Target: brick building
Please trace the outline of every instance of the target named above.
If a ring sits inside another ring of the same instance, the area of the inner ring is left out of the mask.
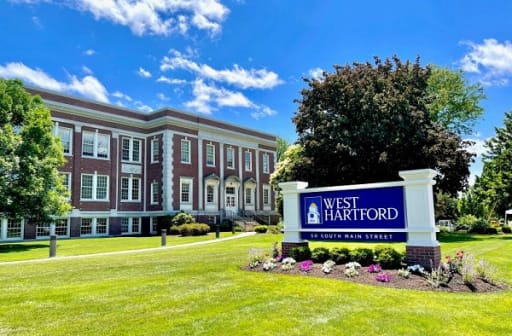
[[[132,235],[143,235],[155,233],[158,219],[181,210],[191,213],[200,222],[212,224],[228,219],[232,220],[242,216],[251,217],[268,222],[276,220],[277,215],[274,209],[275,195],[270,185],[270,174],[274,171],[276,152],[276,136],[201,116],[166,108],[147,113],[143,113],[112,105],[104,104],[40,89],[28,88],[29,92],[40,95],[50,109],[55,127],[55,134],[60,136],[67,161],[61,170],[71,195],[70,200],[72,210],[67,218],[56,220],[56,234],[61,237],[78,237]],[[3,219],[0,228],[0,241],[47,238],[49,224],[21,222]]]

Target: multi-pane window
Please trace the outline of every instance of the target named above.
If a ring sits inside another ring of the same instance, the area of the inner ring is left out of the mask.
[[[183,139],[185,140],[181,140],[181,163],[191,163],[191,152],[190,150],[191,144],[190,140]]]
[[[190,203],[191,201],[191,183],[188,181],[182,181],[181,184],[181,203]]]
[[[160,143],[159,139],[152,139],[151,142],[151,162],[154,163],[159,161]]]
[[[82,131],[82,156],[86,157],[103,158],[109,158],[110,140],[110,135],[102,134],[98,132],[94,132]]]
[[[72,136],[73,132],[72,129],[58,126],[58,134],[63,147],[63,153],[68,155],[71,154],[72,148]]]
[[[160,183],[157,181],[153,181],[151,184],[151,204],[159,204],[160,202],[160,194],[161,196],[160,189]]]
[[[122,177],[121,180],[121,200],[126,201],[139,201],[140,199],[140,180],[141,179],[130,176],[131,177]]]
[[[263,156],[263,163],[262,161],[263,169],[263,173],[268,174],[270,172],[269,155],[266,153],[264,153]]]
[[[104,175],[90,174],[82,174],[81,179],[81,200],[99,200],[104,201],[108,200],[108,187],[109,183],[108,176]]]
[[[23,222],[17,220],[11,219],[10,218],[7,222],[7,227],[6,238],[9,239],[20,239],[22,238],[23,226]]]
[[[228,147],[226,151],[226,160],[227,168],[232,169],[236,168],[235,167],[234,154],[234,148],[232,147]]]
[[[64,218],[60,218],[62,219],[57,219],[55,222],[55,235],[58,236],[65,237],[69,235],[69,230],[68,219]],[[38,223],[36,226],[36,237],[39,238],[47,237],[51,234],[50,233],[51,224],[47,223]]]
[[[208,186],[207,184],[206,191],[207,196],[206,199],[208,204],[214,204],[215,202],[215,186],[214,186],[210,184]]]
[[[121,218],[121,233],[124,234],[140,233],[140,227],[141,229],[140,222],[140,218],[138,217],[123,217],[125,218]]]
[[[245,192],[245,203],[247,204],[251,204],[253,203],[252,199],[252,188],[250,188],[246,187]]]
[[[252,152],[248,151],[247,150],[244,154],[245,170],[246,171],[252,171]]]
[[[123,138],[122,141],[122,159],[123,161],[134,162],[140,162],[141,160],[141,155],[140,151],[141,145],[141,140],[139,140],[131,138]]]
[[[65,187],[68,192],[69,193],[67,198],[69,199],[69,198],[71,191],[71,173],[60,173],[60,174],[62,181],[63,186]]]
[[[269,206],[270,204],[270,187],[268,186],[263,186],[263,202],[264,206]]]
[[[207,166],[215,166],[215,146],[212,144],[207,144],[206,147],[206,162]]]
[[[150,217],[150,232],[152,233],[156,233],[157,231],[158,224],[157,217]]]
[[[107,235],[108,231],[108,222],[107,218],[81,218],[80,234],[81,236],[102,235]]]

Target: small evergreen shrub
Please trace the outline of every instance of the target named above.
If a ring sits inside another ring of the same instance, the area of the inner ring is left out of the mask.
[[[350,260],[350,251],[348,248],[344,247],[335,247],[330,250],[330,259],[334,261],[335,263],[339,265],[348,263]]]
[[[356,262],[357,262],[363,266],[367,266],[373,263],[374,258],[374,254],[372,249],[366,248],[357,248],[351,251],[350,252],[350,260]]]
[[[191,224],[195,221],[192,215],[184,212],[178,212],[171,220],[171,225],[176,225],[178,226],[184,224]]]
[[[489,233],[490,226],[488,222],[484,219],[476,219],[470,226],[468,232],[471,233],[475,233],[484,234]]]
[[[311,251],[309,247],[305,246],[299,246],[301,247],[296,247],[291,249],[290,252],[290,257],[297,261],[298,262],[306,260],[311,259]]]
[[[311,252],[311,256],[312,260],[316,263],[323,263],[328,260],[330,259],[330,253],[328,249],[323,247],[316,247],[318,248],[314,248]]]
[[[504,226],[503,228],[502,226],[502,232],[508,234],[512,233],[512,228],[508,226]]]
[[[179,235],[180,233],[179,227],[176,225],[172,225],[169,230],[169,234],[172,235]]]
[[[267,229],[267,233],[273,234],[277,234],[281,233],[279,227],[276,225],[269,225]]]
[[[197,223],[193,223],[189,224],[183,224],[179,226],[178,227],[180,235],[185,236],[192,236],[207,235],[210,230],[210,228],[207,224]]]
[[[254,226],[254,231],[257,233],[266,233],[267,231],[267,226],[263,225],[259,225],[255,227]]]
[[[401,264],[402,257],[401,253],[390,247],[384,247],[380,248],[375,248],[375,256],[376,260],[380,265],[383,269],[387,269],[400,268]]]

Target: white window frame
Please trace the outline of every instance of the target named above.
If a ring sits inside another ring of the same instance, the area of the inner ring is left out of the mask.
[[[142,142],[140,139],[135,139],[131,137],[122,137],[121,142],[121,158],[122,162],[139,163],[141,162],[141,158]],[[136,154],[135,151],[135,144],[138,144],[138,151]],[[125,142],[126,142],[128,146],[129,147],[125,149]],[[125,153],[127,153],[129,158],[125,158]],[[126,150],[127,152],[124,151]]]
[[[57,237],[69,237],[69,218],[59,218],[61,219],[56,219],[55,223],[55,233]],[[47,239],[50,235],[50,231],[51,223],[37,223],[36,226],[36,239]],[[64,229],[64,232],[61,230]]]
[[[141,179],[137,177],[133,177],[132,175],[128,176],[122,176],[121,179],[121,202],[140,202],[141,200]],[[127,196],[126,198],[123,194],[124,190],[124,185],[123,181],[128,181],[126,193],[127,191]]]
[[[215,145],[210,143],[206,145],[206,165],[210,167],[215,167]]]
[[[254,205],[254,188],[250,187],[245,187],[244,201],[246,205]],[[249,201],[248,199],[249,196]]]
[[[81,174],[80,195],[80,200],[83,201],[109,201],[109,190],[110,192],[109,184],[109,176],[107,175],[99,175],[95,172],[94,174]],[[90,198],[83,198],[83,182],[84,176],[92,176],[92,187],[91,185],[92,191],[91,190],[92,197]],[[105,177],[106,179],[106,187],[105,198],[98,198],[98,193],[99,189],[98,186],[98,178],[100,177]]]
[[[271,189],[270,185],[263,185],[262,189],[263,189],[262,193],[263,209],[266,210],[270,210],[271,208]]]
[[[80,237],[104,236],[107,236],[109,233],[109,222],[108,217],[82,217],[80,223]],[[82,228],[84,219],[85,220],[91,220],[91,232],[89,233],[82,233]],[[104,233],[98,233],[98,220],[105,220],[106,225]]]
[[[61,175],[63,182],[68,192],[68,195],[67,200],[70,200],[71,198],[71,181],[72,173],[68,172],[60,172],[59,174]]]
[[[180,178],[180,192],[179,197],[180,205],[180,209],[185,210],[192,210],[193,204],[193,178],[182,178],[184,177]],[[188,197],[188,201],[183,201],[183,197],[185,192],[187,192]],[[188,185],[188,191],[184,191],[184,185]]]
[[[249,172],[252,171],[252,152],[247,150],[247,151],[244,152],[244,161],[245,171]]]
[[[227,147],[226,150],[226,167],[229,169],[235,169],[235,157],[234,148],[232,147]]]
[[[182,139],[181,141],[180,154],[180,159],[181,163],[186,164],[191,164],[191,141],[187,139]]]
[[[141,232],[141,217],[122,217],[121,220],[121,234],[123,235],[140,234]],[[136,224],[138,228],[137,230],[134,230],[133,226],[134,220],[138,223]],[[123,231],[124,221],[127,221],[126,225],[127,231]]]
[[[151,195],[150,202],[151,205],[156,205],[160,204],[161,197],[160,182],[156,181],[153,181],[150,186],[150,191]]]
[[[157,229],[158,225],[157,217],[153,216],[151,216],[150,219],[150,232],[151,234],[155,234],[157,233]]]
[[[160,140],[157,138],[153,138],[151,141],[151,163],[157,163],[159,162],[160,150]]]
[[[63,151],[64,155],[69,156],[73,155],[72,154],[73,142],[73,129],[67,127],[57,126],[57,134],[59,137],[63,147]],[[63,134],[67,134],[66,133],[68,134],[68,140],[64,139]],[[68,146],[67,151],[65,145],[67,142]]]
[[[99,133],[97,129],[95,132],[89,131],[82,131],[82,157],[87,158],[103,159],[108,160],[110,157],[110,134]],[[84,154],[84,148],[86,135],[90,137],[91,135],[93,142],[88,145],[92,145],[93,152],[90,154]],[[105,138],[106,150],[105,149],[106,154],[102,154],[100,150],[101,138]]]
[[[269,174],[270,172],[270,157],[268,153],[263,153],[262,164],[262,170],[264,174]]]
[[[0,218],[0,240],[4,241],[17,240],[22,240],[24,236],[24,220],[16,220],[12,219]],[[17,235],[13,235],[13,233],[17,233]]]

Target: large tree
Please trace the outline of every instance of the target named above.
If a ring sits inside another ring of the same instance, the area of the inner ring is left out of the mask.
[[[58,170],[65,162],[59,138],[53,137],[53,127],[50,112],[44,105],[40,97],[33,96],[26,92],[20,80],[4,80],[0,78],[0,216],[12,218],[27,218],[46,222],[51,221],[53,217],[64,215],[70,208],[66,198],[67,190],[63,185]]]
[[[308,87],[301,91],[302,98],[298,100],[299,108],[293,119],[298,135],[298,142],[302,147],[304,157],[303,162],[311,165],[303,171],[311,172],[307,179],[311,186],[363,183],[385,181],[398,179],[398,171],[411,169],[428,168],[436,169],[440,174],[438,181],[438,189],[452,195],[466,187],[472,155],[466,150],[469,144],[462,140],[456,133],[432,118],[429,108],[432,98],[429,94],[428,83],[431,73],[430,67],[422,67],[418,62],[402,62],[396,56],[392,60],[375,58],[373,64],[369,62],[343,66],[335,65],[333,73],[324,72],[321,79],[305,80]]]

